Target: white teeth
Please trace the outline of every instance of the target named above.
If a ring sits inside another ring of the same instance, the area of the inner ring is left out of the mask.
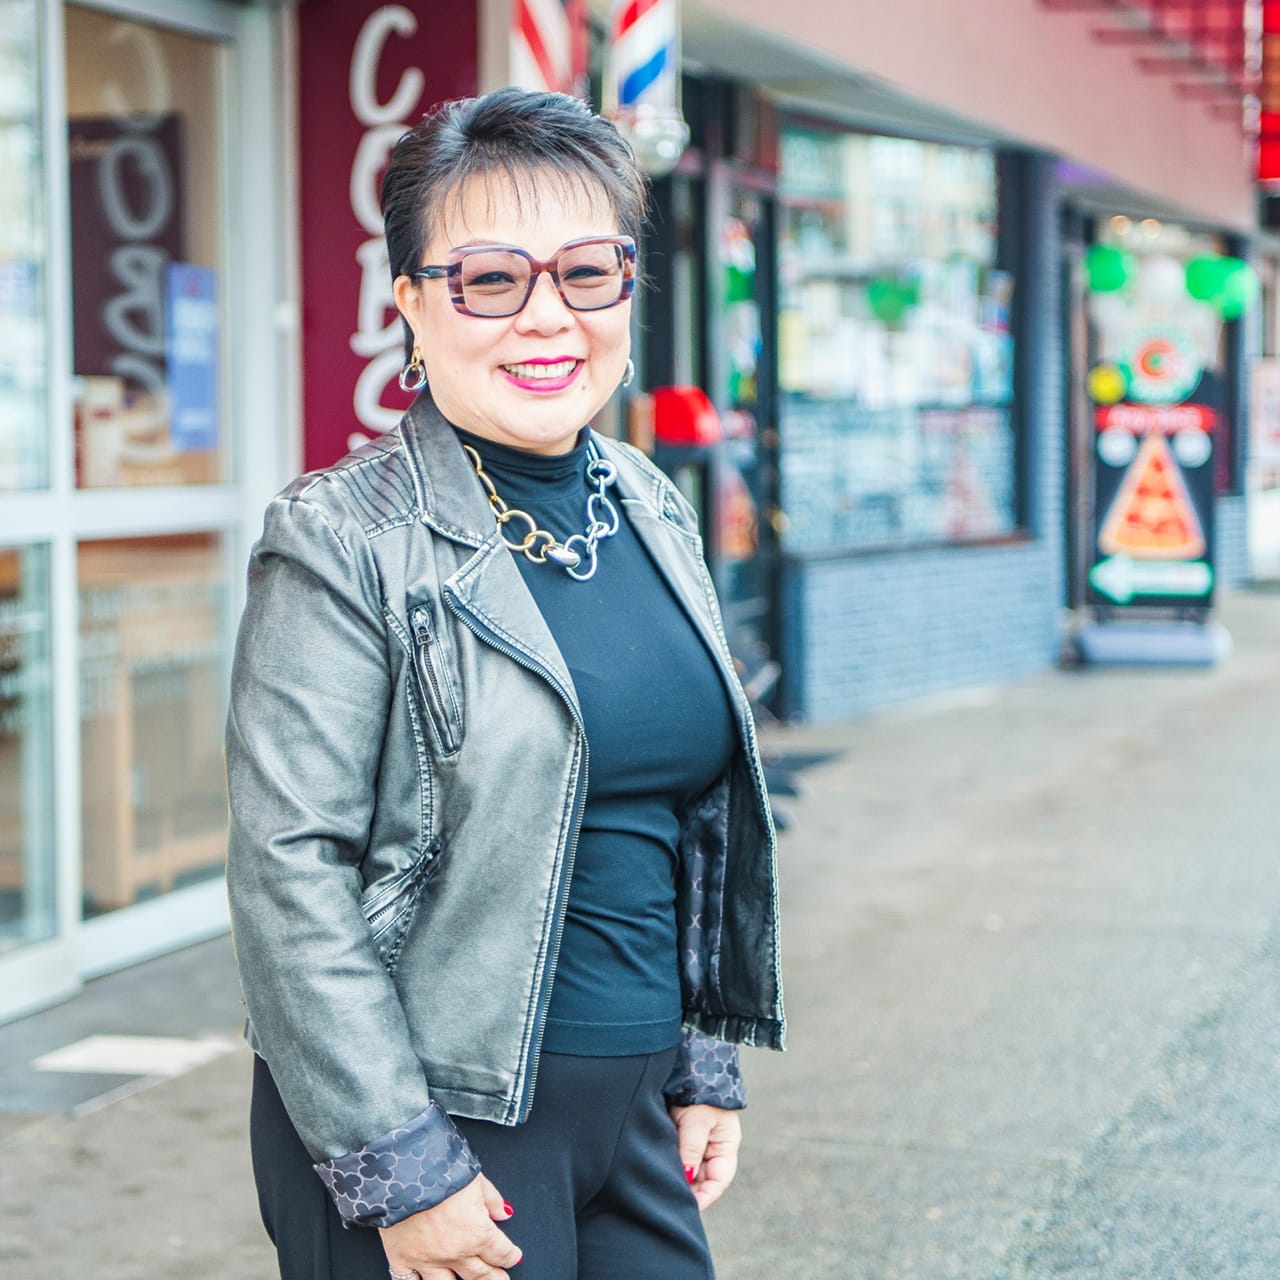
[[[550,379],[566,377],[572,373],[577,363],[574,359],[554,363],[522,364],[504,365],[504,369],[513,376],[522,379]]]

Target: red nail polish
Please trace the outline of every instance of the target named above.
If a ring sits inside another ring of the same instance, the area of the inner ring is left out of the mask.
[[[694,1166],[684,1166],[684,1172],[688,1183],[692,1185],[695,1179],[695,1170]]]
[[[513,1216],[514,1211],[510,1203],[504,1200],[503,1204],[504,1210],[508,1216]]]

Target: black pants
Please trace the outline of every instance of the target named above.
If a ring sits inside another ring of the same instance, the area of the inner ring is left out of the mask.
[[[524,1251],[524,1261],[513,1270],[513,1280],[715,1280],[697,1205],[683,1175],[674,1128],[660,1092],[672,1066],[674,1050],[657,1054],[612,1058],[542,1054],[532,1115],[524,1125],[509,1127],[464,1118],[456,1121],[490,1179],[515,1212],[501,1227]],[[251,1118],[252,1159],[263,1221],[277,1250],[282,1280],[385,1280],[389,1270],[376,1229],[345,1228],[289,1120],[265,1062],[256,1058]]]

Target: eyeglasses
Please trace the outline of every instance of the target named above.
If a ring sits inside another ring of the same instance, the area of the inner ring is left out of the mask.
[[[581,238],[564,244],[544,263],[520,248],[506,245],[465,246],[451,251],[446,265],[427,265],[411,273],[411,279],[447,279],[454,307],[464,315],[493,318],[514,316],[526,306],[539,276],[547,271],[566,307],[576,311],[595,311],[615,306],[631,296],[635,283],[636,245],[629,236]]]

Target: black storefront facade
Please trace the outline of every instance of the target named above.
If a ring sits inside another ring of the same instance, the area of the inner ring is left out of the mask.
[[[690,76],[684,95],[694,141],[677,171],[655,185],[657,212],[645,262],[655,285],[639,325],[645,387],[655,389],[657,453],[703,511],[706,542],[735,648],[770,709],[785,717],[822,720],[963,685],[987,683],[1041,668],[1057,656],[1062,537],[1062,466],[1052,423],[1060,401],[1062,354],[1053,323],[1058,266],[1042,232],[1057,225],[1050,158],[928,135],[862,130],[813,111],[788,110],[749,84]],[[689,384],[705,389],[719,421],[718,441],[690,439],[685,402],[660,389]]]

